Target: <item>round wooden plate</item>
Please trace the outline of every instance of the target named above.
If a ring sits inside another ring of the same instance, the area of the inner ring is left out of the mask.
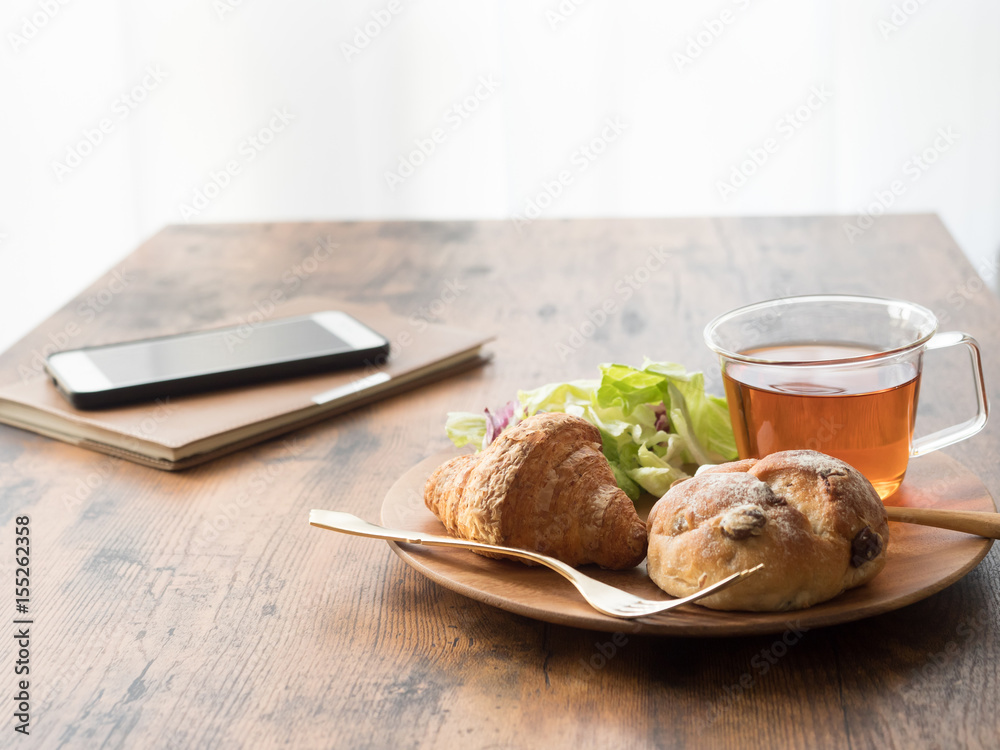
[[[490,559],[465,551],[389,542],[390,546],[407,564],[440,585],[474,599],[514,613],[557,624],[610,632],[617,631],[679,636],[729,636],[781,632],[793,626],[814,628],[852,621],[897,609],[932,595],[960,579],[983,559],[992,546],[992,540],[956,532],[909,524],[891,523],[887,565],[876,579],[826,602],[803,610],[775,613],[727,612],[710,610],[693,604],[641,620],[621,620],[601,614],[587,604],[569,582],[551,570],[510,561]],[[912,461],[903,486],[885,503],[900,506],[995,511],[994,499],[976,476],[958,462],[938,452]],[[456,453],[447,451],[424,460],[403,475],[388,492],[381,510],[382,523],[390,528],[445,534],[444,527],[423,503],[424,482],[438,465]],[[670,599],[647,576],[644,563],[631,571],[606,571],[587,565],[582,571],[605,582],[649,599]],[[649,506],[638,509],[644,518]]]

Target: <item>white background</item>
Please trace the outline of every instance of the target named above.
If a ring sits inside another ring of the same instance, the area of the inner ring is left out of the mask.
[[[365,218],[511,218],[543,203],[542,217],[841,213],[849,223],[898,181],[891,211],[937,211],[981,273],[992,285],[1000,236],[1000,3],[974,0],[878,1],[726,0],[702,3],[621,0],[617,2],[428,0],[363,2],[232,0],[5,0],[0,21],[0,350],[13,342],[158,229],[168,223]],[[385,178],[439,127],[439,142],[400,184]],[[291,120],[258,150],[247,139],[270,125],[277,110]],[[744,165],[745,182],[730,192],[719,187],[770,139],[773,152]],[[219,191],[205,186],[234,159],[240,171]],[[198,188],[215,194],[198,209],[193,205]],[[103,118],[109,132],[88,146]],[[559,190],[551,183],[562,171],[570,177]],[[930,149],[924,169],[911,160]]]

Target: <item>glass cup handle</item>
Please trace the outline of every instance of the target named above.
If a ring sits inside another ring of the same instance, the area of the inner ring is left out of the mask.
[[[961,345],[967,346],[971,354],[978,405],[975,416],[955,426],[946,428],[914,440],[911,447],[910,456],[917,457],[926,454],[970,437],[982,430],[988,419],[989,409],[986,393],[981,354],[978,342],[969,335],[959,332],[945,332],[936,334],[926,343],[926,350],[938,349]]]

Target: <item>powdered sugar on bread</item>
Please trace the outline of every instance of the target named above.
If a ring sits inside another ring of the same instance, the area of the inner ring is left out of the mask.
[[[650,545],[647,567],[652,580],[669,593],[681,596],[745,568],[764,562],[765,570],[740,585],[701,601],[707,606],[721,609],[782,610],[810,606],[869,580],[884,566],[888,527],[884,509],[872,485],[846,462],[812,451],[786,451],[758,460],[752,459],[721,465],[676,485],[652,508],[648,522]]]

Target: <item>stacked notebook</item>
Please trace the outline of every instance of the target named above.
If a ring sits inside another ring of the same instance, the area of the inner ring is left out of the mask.
[[[388,362],[378,367],[356,368],[103,410],[75,410],[45,377],[0,387],[0,422],[159,469],[176,470],[196,465],[303,426],[476,366],[488,360],[480,348],[492,337],[459,328],[423,323],[418,330],[406,319],[374,310],[343,305],[327,300],[317,300],[280,314],[300,314],[328,309],[343,309],[388,339],[392,346]]]

